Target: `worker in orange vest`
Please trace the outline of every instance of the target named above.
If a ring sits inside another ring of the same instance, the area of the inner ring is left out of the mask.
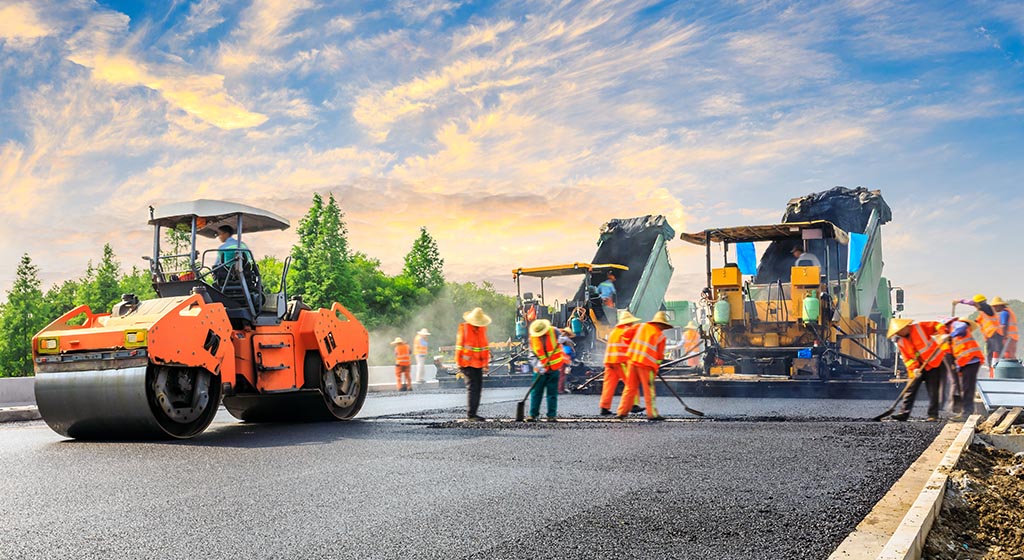
[[[1002,354],[1004,343],[1004,337],[999,328],[999,319],[993,307],[989,304],[985,295],[977,294],[970,299],[955,300],[954,304],[963,304],[975,307],[978,311],[976,322],[986,342],[985,352],[986,364],[989,368],[989,376],[993,377],[993,370],[994,360],[998,360]]]
[[[991,301],[991,305],[996,314],[998,327],[998,333],[1003,336],[1003,347],[998,359],[1016,359],[1017,349],[1019,339],[1017,318],[1014,312],[1006,304],[1001,298],[997,296]]]
[[[600,401],[600,415],[607,416],[614,414],[611,410],[611,406],[615,391],[620,381],[626,382],[625,370],[628,349],[642,321],[627,310],[623,310],[618,313],[618,322],[613,330],[609,333],[604,360],[604,371],[602,391]]]
[[[465,378],[468,392],[467,420],[480,421],[485,419],[477,414],[482,390],[482,377],[487,372],[490,359],[489,345],[486,333],[486,328],[491,322],[491,318],[485,314],[479,306],[463,314],[464,323],[459,323],[456,344],[456,362]]]
[[[915,323],[910,319],[898,318],[891,321],[888,331],[888,338],[897,337],[897,345],[910,377],[909,385],[904,390],[901,410],[891,418],[898,421],[906,421],[911,413],[916,396],[921,384],[925,384],[929,399],[927,414],[927,421],[937,421],[939,412],[940,385],[945,376],[945,359],[950,353],[949,338],[942,323],[931,321],[926,321]]]
[[[684,328],[683,341],[683,354],[688,355],[693,354],[699,351],[701,341],[700,334],[695,323],[691,319]],[[687,366],[696,368],[699,364],[699,356],[694,356],[686,361]]]
[[[643,387],[648,421],[665,420],[658,414],[655,401],[654,380],[665,354],[666,338],[663,331],[673,327],[665,311],[658,311],[652,319],[638,328],[627,350],[626,384],[617,413],[617,419],[625,419],[639,390],[639,386]]]
[[[410,373],[411,366],[410,347],[401,337],[396,337],[390,344],[394,346],[395,358],[395,372],[398,391],[412,391]]]
[[[956,318],[952,317],[945,321],[946,326],[949,330],[952,352],[961,381],[962,391],[961,407],[954,410],[954,419],[959,419],[963,414],[970,415],[974,413],[974,398],[978,371],[985,360],[985,356],[976,340],[974,339],[972,330],[976,323],[965,317]]]
[[[415,334],[413,342],[413,351],[416,363],[415,383],[420,384],[424,383],[424,374],[426,359],[428,352],[428,345],[427,338],[431,335],[426,328],[423,328]]]
[[[529,327],[530,347],[532,355],[530,361],[534,371],[534,387],[531,393],[530,413],[525,421],[532,422],[539,418],[540,404],[546,390],[547,400],[546,421],[555,421],[557,414],[558,383],[562,369],[568,365],[566,356],[556,334],[558,330],[548,320],[540,319],[531,323]],[[537,381],[538,376],[544,377]]]

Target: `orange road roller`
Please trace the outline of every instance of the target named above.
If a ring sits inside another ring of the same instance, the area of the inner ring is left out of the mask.
[[[36,401],[42,418],[58,434],[77,439],[113,439],[190,438],[209,427],[221,403],[235,417],[247,422],[347,420],[358,414],[367,393],[368,333],[355,316],[337,302],[328,309],[312,309],[298,296],[288,297],[286,279],[290,258],[285,261],[278,293],[268,293],[243,235],[289,228],[289,221],[268,211],[225,201],[199,200],[150,209],[150,223],[154,228],[152,257],[147,257],[157,298],[141,301],[132,294],[125,294],[109,313],[97,313],[81,305],[52,322],[33,338]],[[190,246],[180,254],[161,253],[161,231],[167,228],[191,231]],[[221,247],[200,252],[196,248],[197,236],[212,238],[221,236]]]

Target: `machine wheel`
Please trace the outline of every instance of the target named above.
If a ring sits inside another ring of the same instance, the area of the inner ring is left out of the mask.
[[[210,372],[200,368],[188,368],[151,365],[147,374],[146,394],[155,420],[168,435],[179,438],[191,437],[203,431],[212,422],[220,403],[221,384],[215,380]]]
[[[329,412],[337,419],[345,420],[353,418],[360,410],[365,400],[368,388],[368,369],[365,361],[341,363],[331,369],[323,368],[320,389]]]

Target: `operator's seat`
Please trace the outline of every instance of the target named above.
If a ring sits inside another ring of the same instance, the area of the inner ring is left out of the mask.
[[[246,295],[246,287],[251,297],[254,308],[258,310],[263,306],[266,298],[258,266],[247,253],[239,253],[233,260],[225,264],[223,269],[216,269],[217,286],[227,296],[247,306]],[[241,279],[235,265],[238,258],[241,258]]]
[[[287,305],[286,312],[283,318],[284,321],[297,321],[302,310],[313,310],[310,306],[304,303],[301,295],[297,295],[291,297]]]

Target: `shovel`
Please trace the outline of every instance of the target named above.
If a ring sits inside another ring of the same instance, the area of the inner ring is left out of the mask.
[[[520,422],[525,421],[525,402],[541,379],[547,380],[548,373],[547,372],[538,375],[531,385],[523,399],[517,403],[515,421]]]
[[[893,404],[886,410],[880,414],[870,420],[878,422],[892,414],[900,404],[908,391],[914,384],[915,379],[909,380],[909,381]]]
[[[680,403],[683,407],[685,411],[693,415],[701,417],[705,416],[705,414],[698,410],[690,408],[686,404],[666,380],[661,375],[659,370],[656,374],[659,380],[661,380],[665,386],[673,395]]]

